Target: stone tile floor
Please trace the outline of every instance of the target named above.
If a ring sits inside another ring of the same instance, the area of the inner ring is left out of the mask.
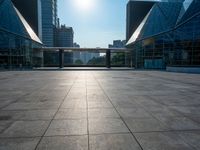
[[[0,150],[200,150],[200,75],[172,73],[155,71],[29,71],[19,72],[0,72]]]

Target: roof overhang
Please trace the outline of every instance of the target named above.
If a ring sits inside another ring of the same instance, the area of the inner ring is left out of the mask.
[[[130,0],[127,5],[127,10],[129,11],[129,15],[131,15],[126,17],[129,17],[131,21],[129,23],[131,24],[131,28],[129,32],[132,34],[133,34],[143,20],[148,13],[152,7],[156,2],[161,2],[157,0]],[[129,40],[128,38],[127,40]]]

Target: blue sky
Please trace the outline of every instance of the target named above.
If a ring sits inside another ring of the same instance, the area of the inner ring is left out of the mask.
[[[93,1],[93,7],[86,10],[80,8],[83,6],[78,5],[76,1],[81,1],[79,0],[58,0],[58,15],[60,19],[60,23],[65,24],[68,26],[72,26],[74,30],[74,41],[78,43],[82,47],[108,47],[108,43],[112,43],[113,40],[121,39],[121,40],[125,39],[126,27],[126,5],[128,0],[90,0]]]

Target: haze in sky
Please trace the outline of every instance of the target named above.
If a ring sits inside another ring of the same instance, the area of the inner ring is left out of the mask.
[[[60,19],[60,23],[73,27],[74,31],[74,42],[77,42],[82,47],[108,47],[108,44],[111,44],[113,40],[118,40],[116,39],[124,40],[126,31],[126,5],[129,0],[58,0],[58,16]]]

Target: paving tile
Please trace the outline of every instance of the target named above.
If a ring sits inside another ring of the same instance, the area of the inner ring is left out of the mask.
[[[111,108],[91,108],[93,109],[88,109],[88,117],[91,118],[118,118],[120,117],[116,111],[115,109]]]
[[[88,137],[86,136],[57,136],[55,137],[44,137],[38,147],[37,150],[88,150]]]
[[[193,150],[193,148],[184,142],[176,133],[168,132],[157,132],[153,133],[136,133],[135,135],[137,139],[141,145],[143,149],[144,150]]]
[[[200,124],[200,117],[191,117],[192,120]]]
[[[5,99],[7,100],[0,100],[0,108],[3,108],[10,104],[14,102],[16,100],[9,100]]]
[[[138,147],[126,126],[121,119],[113,107],[115,107],[126,122],[126,123],[142,146],[144,150],[186,150],[190,150],[190,146],[199,150],[200,114],[200,104],[199,97],[200,80],[199,75],[174,73],[154,71],[62,71],[37,71],[31,72],[27,71],[1,72],[0,74],[0,149],[26,149],[26,145],[34,149],[36,140],[29,137],[41,136],[47,128],[50,122],[65,96],[67,95],[59,111],[48,129],[46,135],[42,140],[38,148],[41,149],[88,149],[87,124],[89,128],[90,149],[138,149]],[[88,102],[88,108],[89,123],[87,123],[87,106],[86,99]],[[109,98],[113,102],[110,104]]]
[[[53,101],[55,102],[35,102],[37,103],[32,102],[28,103],[24,102],[19,102],[13,103],[3,109],[4,110],[28,110],[43,109],[58,109],[58,108],[60,104],[60,102]]]
[[[95,95],[97,94],[92,95],[87,93],[87,100],[90,101],[95,101],[108,100],[107,96],[103,95]]]
[[[132,132],[148,132],[152,131],[150,132],[159,131],[166,131],[170,129],[168,128],[161,123],[161,122],[156,119],[152,118],[142,118],[138,119],[134,118],[126,118],[125,121]]]
[[[175,96],[171,95],[171,96],[169,95],[156,97],[157,101],[158,101],[163,104],[167,106],[186,106],[199,105],[200,103],[197,99],[192,99],[187,96],[181,95],[176,94],[178,95]]]
[[[187,143],[193,147],[198,150],[199,148],[200,150],[200,141],[199,143],[200,139],[200,131],[195,131],[193,132],[180,132],[179,134],[182,139]]]
[[[131,108],[121,108],[117,109],[122,117],[125,118],[152,118],[152,117],[148,112],[141,108],[138,108],[135,107]]]
[[[83,135],[87,134],[87,121],[86,119],[83,119],[79,120],[53,120],[45,135],[45,136],[49,136],[64,135]]]
[[[0,134],[0,137],[31,137],[42,136],[46,129],[49,123],[48,121],[17,121],[15,122],[5,130],[4,131],[4,132]]]
[[[57,113],[55,117],[55,119],[86,119],[87,117],[87,113],[86,109],[82,108],[83,109],[79,108],[74,108],[76,109],[60,109]]]
[[[64,109],[65,108],[75,109],[82,108],[86,108],[86,100],[70,100],[66,99],[62,105],[62,106],[60,107]]]
[[[10,120],[51,120],[56,112],[55,108],[54,110],[28,110],[18,111],[20,110],[16,111],[0,111],[0,118],[3,117],[8,116]]]
[[[3,139],[0,139],[0,150],[35,150],[35,148],[38,142],[39,142],[39,138],[7,138]]]
[[[101,135],[90,135],[90,150],[141,150],[140,146],[137,143],[131,134],[103,134]]]
[[[178,117],[184,116],[180,113],[179,113],[176,111],[168,107],[164,106],[156,107],[158,106],[154,107],[156,106],[150,106],[145,110],[148,112],[152,114],[153,116],[158,117],[173,117],[180,116]]]
[[[185,116],[194,117],[200,117],[200,112],[199,114],[200,110],[200,106],[198,105],[196,106],[172,106],[171,108],[175,110],[180,113],[184,114]]]
[[[9,127],[13,122],[14,121],[10,121],[2,120],[0,122],[0,133],[5,129]],[[6,117],[10,117],[8,116],[3,116]]]
[[[111,133],[128,133],[129,131],[125,125],[122,121],[121,119],[111,118],[102,118],[98,119],[89,119],[89,132],[90,134],[94,134]]]
[[[116,108],[135,108],[140,107],[137,103],[131,100],[132,101],[128,100],[124,100],[124,98],[123,98],[119,100],[115,100],[111,99],[113,103]]]
[[[88,108],[113,108],[112,104],[107,100],[103,100],[99,101],[88,101]]]
[[[159,120],[169,128],[175,130],[189,130],[196,129],[200,129],[200,124],[197,123],[188,118],[184,117],[157,117]]]

